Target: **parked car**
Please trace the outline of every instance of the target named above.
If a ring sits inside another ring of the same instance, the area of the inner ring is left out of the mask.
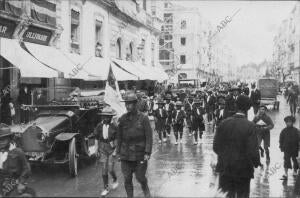
[[[95,140],[94,138],[89,138],[89,136],[93,131],[100,119],[97,113],[100,112],[104,105],[98,102],[100,101],[92,101],[91,99],[83,100],[82,98],[77,102],[72,102],[68,101],[58,102],[48,105],[32,106],[39,112],[35,120],[26,126],[21,130],[16,133],[19,138],[19,143],[26,155],[30,163],[49,164],[59,164],[68,165],[69,172],[71,176],[77,176],[78,172],[78,159],[94,157],[96,153]]]
[[[277,80],[273,78],[262,78],[258,80],[257,85],[259,86],[257,86],[261,93],[261,104],[266,105],[273,105],[273,109],[275,110],[279,110],[279,107],[280,103],[277,99],[278,92],[279,86],[278,80]]]

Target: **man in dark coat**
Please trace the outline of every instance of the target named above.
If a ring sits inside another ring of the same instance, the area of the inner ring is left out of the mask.
[[[254,111],[254,115],[256,115],[258,111],[260,105],[261,95],[260,91],[257,89],[255,84],[252,84],[251,87],[252,89],[250,97],[252,104],[252,106]]]
[[[293,161],[294,175],[295,176],[297,176],[297,172],[299,168],[299,166],[296,157],[298,157],[299,147],[299,133],[298,129],[293,126],[295,119],[293,116],[286,116],[284,120],[286,124],[286,128],[285,128],[281,131],[280,136],[279,142],[281,151],[284,153],[284,165],[285,173],[282,178],[284,180],[288,179],[287,178],[288,169],[292,169],[291,160]]]
[[[38,91],[37,89],[37,94],[35,98],[34,105],[45,105],[47,104],[47,100],[45,96],[43,94],[41,89],[39,89]]]
[[[233,93],[232,90],[229,90],[227,96],[225,98],[224,116],[224,118],[227,118],[235,114],[236,112],[235,101],[233,97]]]
[[[27,86],[25,86],[24,89],[21,90],[18,98],[18,101],[20,105],[21,109],[20,108],[21,116],[21,123],[28,123],[29,121],[29,111],[30,111],[28,107],[24,107],[24,105],[30,105],[31,103],[31,96],[30,91],[29,91]]]
[[[125,94],[124,98],[125,104],[127,111],[119,120],[118,132],[117,137],[117,153],[120,157],[121,163],[121,169],[124,176],[125,187],[128,197],[133,197],[133,188],[132,177],[135,172],[137,181],[140,183],[145,196],[146,197],[151,197],[146,176],[148,161],[151,155],[153,139],[152,134],[152,129],[148,118],[149,117],[138,111],[137,107],[137,103],[138,99],[134,92],[130,92]]]
[[[207,100],[206,109],[208,116],[207,114],[208,118],[207,117],[209,123],[210,122],[214,119],[214,114],[216,101],[216,97],[212,94],[212,91],[208,91],[208,95]]]
[[[249,109],[251,105],[249,97],[245,96],[239,96],[237,100],[237,113],[233,116],[223,121],[217,129],[213,144],[213,150],[218,156],[217,172],[220,172],[219,185],[220,189],[228,195],[228,197],[249,197],[250,187],[250,181],[254,176],[254,167],[258,167],[260,160],[255,124],[246,119],[246,113]]]

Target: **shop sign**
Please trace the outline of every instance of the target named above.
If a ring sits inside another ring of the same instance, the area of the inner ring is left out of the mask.
[[[32,26],[30,26],[25,32],[23,36],[23,41],[28,42],[35,43],[43,45],[48,45],[52,35],[52,32],[48,30]]]
[[[0,37],[11,38],[12,38],[14,31],[16,27],[16,23],[12,21],[1,18],[0,19]]]

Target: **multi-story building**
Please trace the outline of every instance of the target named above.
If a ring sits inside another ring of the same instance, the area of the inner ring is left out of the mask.
[[[1,87],[14,84],[18,87],[12,90],[12,95],[18,96],[19,84],[19,76],[21,76],[20,83],[27,84],[32,87],[45,87],[54,86],[58,78],[93,80],[106,80],[109,67],[111,61],[119,62],[117,74],[125,80],[127,76],[147,75],[144,71],[155,72],[159,64],[158,59],[159,48],[158,39],[162,22],[162,13],[158,10],[161,6],[159,2],[140,0],[68,0],[25,0],[21,1],[0,1],[0,37],[5,37],[0,39],[1,49],[0,67],[9,69],[0,69]],[[126,76],[120,67],[125,68],[129,65],[133,66]],[[140,68],[138,74],[133,68]]]
[[[164,23],[162,29],[162,34],[160,40],[160,55],[159,59],[161,64],[169,75],[175,77],[175,81],[179,79],[197,79],[201,81],[215,80],[221,76],[219,71],[221,70],[228,74],[227,66],[230,67],[229,62],[228,64],[229,59],[232,55],[230,50],[224,50],[223,46],[211,42],[211,39],[213,31],[211,24],[202,16],[197,8],[188,8],[174,4],[169,1],[164,1]]]
[[[283,21],[279,29],[277,34],[274,38],[273,57],[273,67],[276,72],[277,70],[277,76],[283,80],[283,76],[290,74],[293,79],[300,84],[300,25],[299,27],[300,19],[300,2],[296,2],[296,3],[290,14],[288,18]]]

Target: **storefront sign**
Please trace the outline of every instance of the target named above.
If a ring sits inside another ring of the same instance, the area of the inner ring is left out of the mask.
[[[23,36],[23,41],[28,42],[30,42],[44,45],[48,45],[52,35],[52,33],[51,31],[36,27],[30,26],[25,32]]]
[[[0,19],[0,37],[11,38],[12,38],[12,36],[16,27],[16,23],[12,21],[1,18]]]

